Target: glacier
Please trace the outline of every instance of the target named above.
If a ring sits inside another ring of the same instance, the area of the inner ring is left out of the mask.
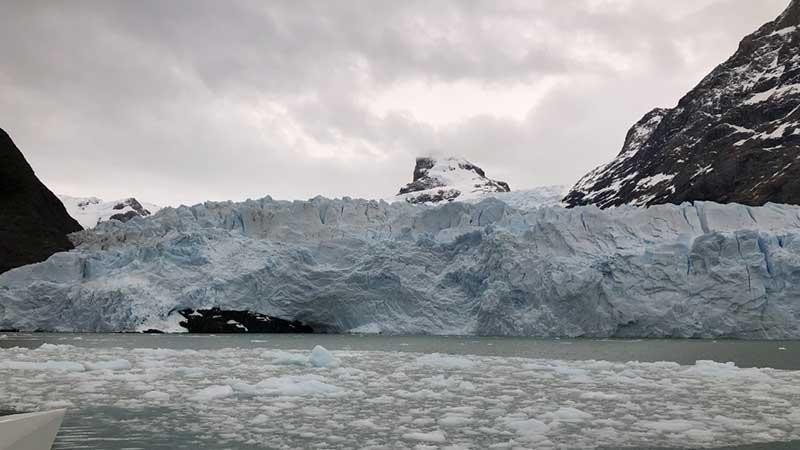
[[[167,208],[148,218],[136,217],[125,223],[111,221],[71,235],[76,249],[56,254],[41,263],[21,267],[0,275],[0,329],[106,332],[143,330],[177,322],[177,310],[213,308],[244,310],[305,322],[322,332],[366,331],[393,334],[521,335],[549,337],[673,337],[769,339],[800,339],[800,207],[774,204],[759,207],[701,202],[645,208],[625,206],[602,210],[593,206],[565,209],[560,207],[516,208],[494,197],[474,203],[456,202],[435,206],[344,198],[282,201],[266,198],[241,202],[208,202],[189,207]]]

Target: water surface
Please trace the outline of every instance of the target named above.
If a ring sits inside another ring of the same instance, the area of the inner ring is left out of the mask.
[[[800,342],[669,340],[548,340],[524,338],[482,337],[303,335],[222,335],[26,334],[8,333],[0,338],[0,410],[25,411],[65,406],[70,409],[54,449],[116,449],[335,448],[610,448],[704,448],[746,445],[738,448],[798,448],[792,441],[800,438]],[[333,367],[314,367],[307,358],[315,344],[330,349],[337,360]]]

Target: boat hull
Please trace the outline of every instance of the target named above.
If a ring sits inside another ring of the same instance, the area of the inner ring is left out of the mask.
[[[0,416],[0,450],[50,450],[63,420],[66,410],[60,410]]]

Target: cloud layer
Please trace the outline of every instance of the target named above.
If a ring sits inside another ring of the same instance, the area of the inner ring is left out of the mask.
[[[546,184],[569,184],[618,152],[627,129],[652,107],[671,106],[716,65],[732,54],[742,37],[778,15],[788,0],[661,0],[389,1],[136,1],[91,1],[59,2],[11,0],[0,15],[0,126],[10,133],[46,184],[59,193],[116,198],[131,195],[156,203],[171,204],[265,196],[293,199],[319,195],[385,198],[410,179],[414,156],[426,154],[462,155],[485,168],[491,177],[507,179],[514,189]]]

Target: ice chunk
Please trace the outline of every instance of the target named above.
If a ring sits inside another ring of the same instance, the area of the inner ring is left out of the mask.
[[[265,354],[265,356],[273,358],[271,363],[281,365],[296,365],[303,366],[308,364],[308,357],[304,355],[298,353],[294,353],[282,351],[273,351]]]
[[[334,355],[322,346],[317,345],[313,349],[309,358],[310,364],[315,367],[336,367],[338,363]]]
[[[293,375],[271,378],[263,380],[253,385],[245,383],[237,383],[233,384],[233,388],[238,391],[253,395],[294,396],[301,396],[327,394],[337,393],[342,391],[338,387],[324,382],[322,377],[310,375]]]
[[[117,360],[94,362],[95,363],[88,362],[84,365],[90,370],[127,370],[131,368],[131,364],[128,360],[124,359],[115,359]]]
[[[351,423],[353,427],[359,428],[363,428],[375,431],[386,430],[387,428],[376,425],[373,420],[369,419],[359,419],[361,420],[356,420]]]
[[[436,443],[446,443],[446,437],[445,433],[439,430],[430,432],[412,432],[403,434],[403,439],[418,441]]]
[[[418,365],[443,369],[451,369],[455,370],[462,369],[468,369],[474,366],[474,362],[467,357],[461,356],[449,356],[435,353],[433,354],[425,355],[418,358],[416,362]]]
[[[81,372],[86,370],[85,366],[81,363],[70,361],[53,361],[49,360],[44,362],[16,361],[0,361],[0,369],[27,370],[49,370],[73,372]]]
[[[268,416],[264,414],[259,414],[252,419],[251,418],[250,423],[254,425],[263,425],[269,423],[272,419]]]
[[[228,397],[232,395],[234,391],[232,387],[228,385],[213,385],[195,392],[189,399],[200,402],[205,402]]]
[[[639,422],[638,426],[662,432],[668,432],[673,433],[686,432],[693,429],[703,429],[702,425],[691,421],[680,419],[653,421],[644,420]]]
[[[170,399],[170,395],[164,392],[158,391],[149,391],[142,395],[142,399],[143,398],[147,400],[158,401],[167,401]]]
[[[463,414],[447,414],[438,420],[438,423],[443,426],[450,427],[458,427],[472,423],[475,420]]]
[[[592,415],[572,407],[563,407],[554,412],[547,413],[542,416],[547,419],[558,421],[571,422],[578,422],[593,419]]]
[[[513,430],[524,439],[535,441],[542,439],[543,435],[549,430],[549,426],[539,420],[517,415],[515,416],[510,416],[503,419],[507,427]]]

